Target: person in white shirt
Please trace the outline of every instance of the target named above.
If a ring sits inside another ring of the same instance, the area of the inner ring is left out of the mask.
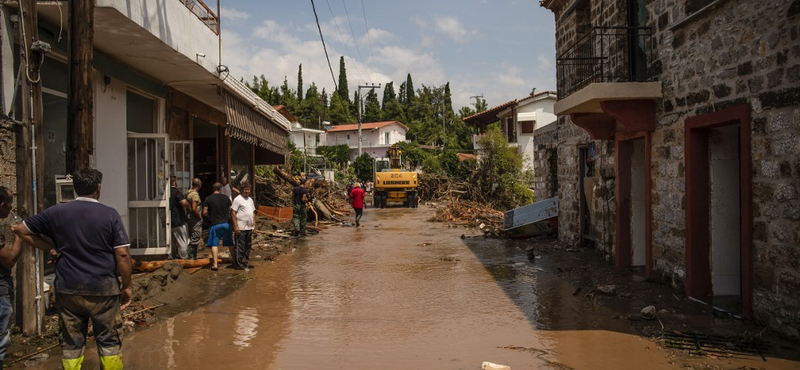
[[[249,258],[252,245],[252,233],[255,227],[255,207],[253,199],[250,197],[251,189],[250,185],[246,183],[241,183],[241,193],[233,200],[231,207],[231,216],[234,221],[235,246],[236,252],[233,263],[235,269],[245,269],[254,268],[249,263]]]

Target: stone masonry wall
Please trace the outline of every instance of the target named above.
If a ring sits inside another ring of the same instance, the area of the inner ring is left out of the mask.
[[[796,293],[800,288],[800,139],[800,12],[800,0],[727,0],[681,24],[676,23],[698,8],[696,0],[655,0],[647,4],[648,20],[656,36],[657,65],[664,69],[661,76],[663,95],[657,114],[657,127],[652,137],[653,201],[653,259],[655,271],[673,279],[677,284],[685,278],[685,192],[684,123],[686,118],[742,104],[752,106],[752,146],[754,237],[754,308],[757,319],[791,337],[798,337],[800,300]]]
[[[558,195],[558,179],[557,130],[551,130],[546,132],[536,131],[534,135],[534,166],[535,170],[534,185],[534,201],[538,201],[550,198]]]
[[[589,223],[587,234],[595,240],[595,247],[606,252],[610,256],[613,250],[616,211],[614,202],[615,168],[614,145],[613,141],[595,141],[582,129],[572,123],[568,117],[564,116],[558,118],[556,135],[557,149],[557,194],[559,198],[559,237],[561,241],[571,245],[580,245],[580,193],[584,190],[579,188],[580,150],[593,142],[596,151],[594,176],[600,178],[593,190],[595,201],[594,206],[588,206],[596,212],[588,212],[587,222]],[[624,26],[626,21],[626,0],[612,0],[610,1],[591,1],[583,2],[566,17],[562,13],[565,9],[556,14],[556,55],[561,55],[594,26]],[[550,148],[544,137],[537,145],[544,145],[544,149]],[[556,185],[552,183],[548,185],[537,185],[545,188]]]
[[[16,187],[17,183],[16,178],[17,171],[16,166],[16,139],[17,131],[13,122],[5,119],[0,119],[0,185],[4,186],[16,193]]]

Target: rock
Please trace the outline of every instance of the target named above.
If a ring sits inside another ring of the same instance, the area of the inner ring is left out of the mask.
[[[646,307],[642,309],[640,313],[642,318],[648,320],[654,320],[656,317],[656,307],[651,305]]]
[[[33,356],[29,358],[23,362],[23,366],[28,367],[37,367],[39,366],[50,357],[48,353],[40,353],[38,354]]]
[[[662,309],[658,311],[658,315],[661,316],[665,316],[669,314],[670,313],[669,310],[665,309]]]
[[[510,366],[492,363],[493,362],[484,361],[482,364],[481,369],[484,370],[511,370]]]
[[[482,230],[483,229],[487,226],[486,225],[485,223],[481,223],[478,227]]]
[[[596,290],[607,295],[614,295],[616,292],[616,286],[611,284],[609,285],[602,285],[597,287]]]
[[[629,299],[633,297],[633,294],[629,292],[624,292],[619,295],[623,298]]]

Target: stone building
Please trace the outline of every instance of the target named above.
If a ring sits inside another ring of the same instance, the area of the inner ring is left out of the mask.
[[[667,280],[690,295],[706,301],[730,302],[748,317],[755,318],[791,337],[798,337],[800,299],[794,292],[800,290],[800,95],[800,0],[541,0],[541,5],[554,13],[556,21],[556,45],[559,100],[554,107],[559,119],[553,133],[537,135],[535,159],[538,173],[556,174],[540,179],[536,191],[557,189],[560,200],[559,228],[561,240],[573,244],[592,245],[609,253],[618,268],[639,268],[646,275]]]

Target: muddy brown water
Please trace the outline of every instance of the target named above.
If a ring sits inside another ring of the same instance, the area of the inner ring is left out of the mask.
[[[524,252],[501,241],[481,237],[461,239],[461,234],[474,235],[478,232],[425,221],[434,214],[430,207],[415,209],[366,209],[362,228],[331,227],[319,235],[296,240],[295,251],[272,262],[257,263],[256,268],[237,277],[243,282],[239,289],[203,306],[124,337],[124,362],[129,369],[480,369],[483,360],[508,365],[513,369],[680,369],[694,360],[675,356],[633,333],[624,320],[609,320],[613,313],[571,294],[575,290],[547,270],[546,261],[528,262]],[[751,366],[758,368],[798,368],[798,364],[775,358],[764,364],[760,359],[716,360],[721,369]],[[233,271],[199,271],[208,275],[210,289],[216,289]],[[95,350],[88,347],[84,369],[98,369]],[[57,352],[37,369],[56,369],[61,358]]]

